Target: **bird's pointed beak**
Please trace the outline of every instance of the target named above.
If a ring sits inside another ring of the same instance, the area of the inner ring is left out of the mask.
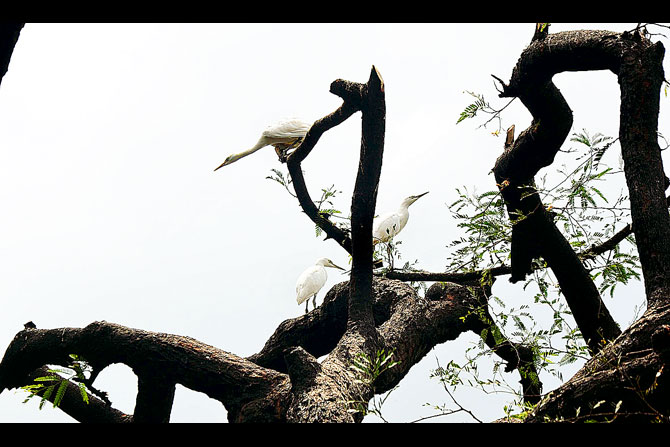
[[[417,195],[411,196],[408,199],[410,200],[409,204],[413,204],[415,202],[420,198],[429,193],[427,192]]]
[[[331,267],[333,267],[341,270],[345,270],[345,269],[331,262]]]
[[[225,159],[223,163],[214,170],[215,171],[219,169],[224,166],[229,165],[241,157],[237,156],[240,154],[236,155],[230,155]]]

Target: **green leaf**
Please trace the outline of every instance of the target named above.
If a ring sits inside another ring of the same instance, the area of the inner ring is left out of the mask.
[[[85,385],[82,383],[77,384],[79,385],[80,393],[83,400],[86,404],[89,404],[89,399],[87,391]]]
[[[465,109],[461,112],[459,117],[456,123],[457,124],[466,119],[475,117],[478,111],[483,109],[490,108],[489,104],[487,103],[482,95],[477,94],[470,92],[466,92],[477,99],[475,102],[465,107]]]
[[[41,377],[38,377],[34,379],[34,381],[39,382],[57,382],[61,380],[62,380],[62,378],[58,376],[45,376]]]
[[[66,380],[62,380],[56,392],[56,394],[54,398],[53,405],[54,407],[58,407],[60,404],[67,388],[67,386],[69,382]]]

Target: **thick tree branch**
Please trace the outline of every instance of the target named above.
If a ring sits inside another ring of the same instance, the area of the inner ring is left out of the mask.
[[[467,283],[481,279],[484,275],[497,276],[506,275],[511,273],[511,267],[507,266],[498,266],[487,270],[483,270],[467,272],[437,272],[415,271],[406,271],[392,270],[380,275],[390,279],[394,279],[404,281],[432,281],[453,282],[459,284]]]
[[[344,102],[336,111],[316,121],[309,130],[303,141],[287,158],[287,167],[292,180],[294,189],[302,209],[309,218],[324,231],[328,238],[332,238],[350,254],[352,253],[351,238],[347,232],[334,224],[327,218],[320,214],[318,208],[310,197],[302,172],[301,163],[312,150],[324,132],[342,123],[359,109],[351,104],[351,102]],[[340,91],[336,86],[347,81],[335,80],[331,86],[331,91]]]
[[[631,422],[669,422],[670,406],[670,358],[667,354],[670,343],[670,306],[659,301],[651,307],[614,342],[609,344],[582,367],[578,373],[563,385],[546,396],[526,422],[540,422],[558,420],[576,421],[585,420],[613,420]]]
[[[313,311],[293,319],[289,319],[282,322],[270,337],[261,351],[246,359],[261,366],[274,369],[280,372],[288,372],[284,360],[285,351],[294,347],[299,346],[314,357],[321,357],[331,352],[345,332],[347,327],[348,313],[349,281],[334,285],[327,293],[322,304]],[[397,301],[406,298],[407,294],[414,293],[407,285],[392,287],[388,281],[374,280],[372,286],[372,295],[374,300],[373,315],[377,327],[390,318],[392,308]]]
[[[604,31],[575,31],[550,35],[541,41],[533,42],[523,53],[513,73],[512,78],[504,96],[529,96],[528,91],[534,85],[546,85],[554,74],[566,71],[578,71],[607,69],[617,75],[621,89],[620,138],[625,173],[630,195],[633,226],[639,251],[648,299],[652,300],[659,296],[670,296],[670,279],[665,273],[670,261],[670,222],[664,193],[665,187],[665,177],[657,137],[660,92],[664,77],[662,63],[664,48],[660,42],[652,43],[637,31],[632,33],[615,33]]]
[[[386,346],[394,350],[394,360],[401,361],[399,365],[380,377],[380,381],[377,385],[379,392],[384,392],[399,384],[411,367],[417,363],[436,345],[457,338],[465,332],[471,331],[478,335],[487,330],[486,344],[507,363],[506,371],[519,370],[524,399],[527,403],[537,403],[543,389],[535,367],[535,355],[529,347],[505,340],[501,333],[498,341],[492,335],[497,328],[488,311],[487,301],[491,290],[484,291],[476,282],[470,286],[466,286],[447,282],[433,284],[427,291],[425,299],[405,300],[398,302],[390,319],[383,324],[379,330]]]
[[[140,420],[156,420],[146,414],[145,398],[167,384],[169,392],[171,384],[179,383],[190,389],[204,393],[224,404],[232,420],[243,415],[247,405],[264,406],[268,411],[265,417],[269,420],[276,417],[276,390],[288,385],[288,376],[260,366],[190,338],[133,329],[106,322],[95,322],[83,328],[67,328],[46,330],[30,329],[19,332],[8,348],[0,365],[0,390],[15,388],[27,384],[26,379],[33,370],[46,364],[68,365],[69,354],[75,353],[81,356],[98,370],[114,363],[124,363],[133,369],[142,385],[138,398],[138,408],[141,413]],[[166,406],[172,402],[168,397],[158,419],[163,421],[169,413]]]
[[[548,35],[544,40],[552,45],[533,52],[526,62],[525,70],[538,72],[545,80],[555,73],[566,70],[608,69],[617,74],[621,90],[620,138],[626,178],[630,194],[632,225],[643,271],[648,307],[644,315],[616,339],[606,345],[570,380],[542,400],[527,421],[568,420],[668,421],[670,386],[668,356],[670,317],[670,275],[666,272],[670,259],[670,230],[667,199],[664,195],[667,182],[663,169],[657,137],[660,88],[663,80],[662,61],[664,50],[660,43],[654,44],[639,33],[582,32]],[[610,239],[613,245],[630,233],[627,226]],[[607,241],[602,248],[608,248]]]
[[[79,421],[142,422],[165,422],[169,419],[175,383],[202,392],[224,404],[231,422],[256,421],[358,421],[363,415],[350,413],[347,402],[367,402],[375,392],[380,393],[398,384],[411,368],[435,346],[468,331],[481,332],[481,322],[466,317],[481,303],[468,287],[445,283],[428,294],[428,299],[419,298],[412,288],[399,281],[376,279],[374,283],[375,321],[379,331],[379,345],[387,349],[400,364],[378,379],[373,388],[359,384],[351,367],[354,358],[368,343],[359,331],[346,331],[348,283],[337,284],[328,294],[323,312],[283,322],[262,352],[246,360],[186,337],[137,330],[105,322],[95,322],[83,328],[31,329],[20,331],[10,345],[0,365],[0,389],[14,388],[30,383],[35,376],[35,365],[54,364],[66,365],[69,360],[68,354],[76,352],[98,370],[112,363],[125,363],[138,375],[138,396],[134,415],[125,415],[92,395],[90,407],[82,402],[76,386],[72,385],[60,408]],[[520,365],[519,360],[506,352],[503,345],[494,349],[513,369]],[[310,344],[305,341],[332,332],[327,341]],[[282,364],[275,370],[258,365],[263,363],[275,366],[281,358]],[[320,364],[315,358],[327,356]],[[340,321],[338,330],[331,321]]]
[[[628,48],[622,55],[619,73],[619,82],[621,90],[620,123],[619,135],[624,163],[624,170],[629,192],[634,232],[639,254],[647,297],[650,302],[660,299],[670,301],[670,275],[667,274],[670,263],[670,219],[665,198],[666,180],[657,136],[660,94],[664,76],[662,62],[665,51],[661,43],[652,44],[649,40],[636,33],[631,35],[623,34],[620,40],[625,41]]]
[[[372,225],[375,212],[378,186],[381,173],[384,146],[386,107],[385,102],[384,83],[376,68],[372,67],[370,77],[363,94],[361,103],[362,119],[362,134],[359,164],[351,205],[352,247],[352,263],[349,306],[348,327],[363,331],[370,337],[375,335],[374,328],[372,293],[373,247],[372,234]]]
[[[513,144],[507,146],[494,167],[496,182],[503,186],[501,192],[505,200],[510,217],[513,221],[511,256],[512,282],[520,281],[531,271],[531,259],[542,257],[553,271],[570,308],[591,352],[598,352],[604,340],[613,340],[621,332],[605,306],[590,276],[569,244],[556,227],[535,190],[534,177],[539,169],[550,165],[567,136],[572,124],[572,114],[562,95],[551,81],[553,75],[562,71],[608,69],[617,72],[617,35],[609,32],[588,32],[578,31],[535,38],[523,52],[501,96],[517,96],[533,115],[533,121],[530,127],[521,133]]]
[[[8,70],[10,60],[21,31],[24,26],[24,23],[2,23],[0,26],[0,83]]]
[[[127,423],[133,421],[133,417],[111,407],[108,402],[94,395],[88,394],[89,403],[84,402],[81,396],[79,386],[69,381],[65,393],[60,403],[59,408],[64,412],[80,422],[87,423]],[[49,372],[47,367],[45,366],[36,369],[27,376],[26,380],[26,384],[33,383],[35,378],[48,376],[54,374]],[[46,400],[53,402],[55,398],[55,393],[54,393]],[[36,394],[41,398],[41,393]]]
[[[176,384],[173,382],[165,380],[159,376],[155,376],[150,373],[138,375],[138,390],[133,417],[133,421],[139,423],[167,423],[169,422],[175,394]]]

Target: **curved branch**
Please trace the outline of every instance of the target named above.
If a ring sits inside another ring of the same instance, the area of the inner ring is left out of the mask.
[[[533,122],[511,145],[507,146],[494,167],[496,183],[507,186],[501,189],[510,217],[513,221],[511,254],[512,282],[522,280],[532,269],[532,259],[542,257],[553,271],[570,308],[591,352],[596,353],[602,346],[602,341],[612,341],[621,331],[604,304],[593,281],[571,246],[556,227],[535,190],[534,177],[541,168],[551,165],[555,156],[568,135],[572,122],[572,112],[560,92],[551,81],[554,74],[565,71],[608,69],[618,74],[622,48],[627,40],[618,34],[605,31],[574,31],[536,37],[523,52],[513,71],[511,79],[501,96],[517,96],[532,114]]]
[[[326,239],[332,238],[351,255],[353,254],[351,239],[348,232],[335,225],[326,217],[321,214],[310,196],[302,173],[301,164],[313,149],[323,134],[327,131],[343,122],[356,112],[361,110],[364,95],[367,90],[367,85],[338,79],[331,83],[330,92],[342,98],[343,104],[336,110],[330,114],[314,122],[310,129],[301,143],[287,158],[286,162],[300,206],[308,217],[327,235]]]
[[[466,317],[479,302],[468,287],[451,284],[442,285],[426,299],[420,298],[412,288],[399,281],[379,279],[374,280],[375,318],[379,333],[378,349],[383,347],[394,353],[394,360],[402,362],[388,374],[380,376],[373,388],[359,384],[351,366],[358,352],[374,352],[360,331],[346,331],[348,283],[340,283],[329,292],[324,312],[283,322],[260,354],[243,359],[187,337],[138,330],[106,322],[95,322],[83,328],[29,329],[18,332],[0,363],[0,389],[14,388],[30,383],[35,376],[36,365],[68,363],[68,354],[76,352],[98,370],[112,363],[123,363],[131,367],[138,377],[139,390],[134,416],[125,415],[98,398],[91,396],[92,406],[82,404],[76,385],[72,386],[60,408],[79,421],[141,422],[167,422],[171,410],[174,385],[178,383],[222,402],[227,409],[229,421],[358,421],[362,415],[351,415],[347,403],[353,401],[366,402],[374,395],[398,384],[413,365],[438,344],[455,339],[465,331],[481,332],[479,326]],[[510,367],[517,367],[519,362],[498,349],[496,350]],[[307,340],[332,331],[327,341],[310,345]],[[279,371],[258,365],[270,363],[273,367],[280,362]],[[315,358],[328,355],[320,364]]]
[[[142,386],[138,396],[140,420],[165,420],[173,401],[169,399],[155,400],[156,392],[169,390],[177,383],[221,401],[229,412],[229,419],[234,420],[244,413],[246,406],[253,402],[257,406],[263,405],[268,411],[266,418],[276,417],[277,396],[274,391],[288,384],[288,376],[263,367],[188,337],[138,330],[102,321],[92,323],[83,328],[39,329],[27,329],[18,333],[8,348],[0,365],[0,390],[24,386],[32,371],[46,364],[68,365],[68,354],[77,353],[97,369],[101,369],[113,363],[123,363],[132,368]],[[148,396],[152,405],[163,402],[162,406],[153,408],[160,416],[148,416],[145,410]]]
[[[371,297],[373,251],[372,246],[372,221],[374,217],[378,182],[380,177],[383,152],[385,125],[385,107],[383,82],[377,69],[373,65],[368,83],[364,84],[355,83],[338,79],[332,83],[330,91],[343,99],[344,103],[336,111],[314,123],[299,146],[287,157],[287,164],[300,205],[309,218],[325,232],[328,238],[333,238],[353,257],[352,272],[352,281],[350,285],[350,307],[349,317],[351,325],[364,324],[369,329],[374,329]],[[301,164],[314,147],[323,133],[342,122],[358,110],[362,111],[362,138],[358,173],[352,198],[352,235],[350,239],[347,233],[318,212],[318,209],[310,197],[302,173]]]
[[[513,72],[511,81],[503,96],[518,96],[530,100],[534,96],[531,92],[550,83],[553,75],[564,71],[609,70],[618,76],[621,94],[619,137],[624,161],[624,170],[629,191],[633,228],[638,246],[648,300],[670,296],[670,278],[665,273],[670,261],[670,222],[664,193],[666,179],[657,138],[660,93],[664,78],[662,63],[665,51],[661,42],[653,43],[638,30],[632,32],[616,33],[605,31],[577,31],[558,33],[532,43],[523,53]],[[535,112],[529,107],[534,116]]]
[[[78,385],[68,381],[66,387],[65,393],[58,407],[64,412],[80,422],[87,423],[127,423],[135,421],[133,416],[124,413],[114,408],[106,401],[94,395],[88,394],[88,403],[83,401]],[[46,366],[36,369],[26,377],[26,384],[33,383],[35,378],[52,375]],[[55,392],[47,400],[53,402],[55,398]],[[36,394],[41,397],[41,392]]]
[[[246,358],[260,366],[273,369],[284,373],[288,372],[284,357],[286,351],[294,347],[300,347],[313,356],[318,358],[328,354],[334,349],[346,330],[348,317],[349,281],[334,285],[327,293],[322,304],[313,311],[295,318],[283,321],[269,338],[261,351]],[[399,301],[414,293],[413,289],[402,283],[380,280],[374,280],[372,286],[372,295],[374,300],[373,315],[377,327],[389,319],[392,307]]]
[[[303,141],[288,157],[286,162],[293,184],[294,189],[302,209],[309,218],[324,231],[328,238],[332,238],[350,254],[352,253],[351,240],[347,232],[334,224],[327,218],[320,214],[318,208],[310,197],[302,172],[301,163],[312,150],[324,132],[340,124],[358,110],[346,102],[332,113],[316,121],[309,130]]]

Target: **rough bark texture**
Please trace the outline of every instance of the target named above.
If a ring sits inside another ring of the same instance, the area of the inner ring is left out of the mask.
[[[535,121],[499,159],[495,170],[497,182],[510,181],[503,192],[511,211],[518,209],[535,214],[522,222],[527,228],[512,238],[512,275],[519,279],[528,273],[528,262],[532,257],[543,256],[559,280],[562,291],[593,353],[598,353],[571,380],[542,400],[527,421],[562,420],[668,420],[667,354],[668,350],[669,297],[667,264],[670,260],[670,218],[664,193],[666,182],[657,137],[660,89],[663,81],[662,61],[665,48],[659,43],[654,44],[639,32],[618,34],[602,31],[583,31],[549,34],[545,32],[536,34],[515,68],[509,85],[504,86],[503,96],[518,96],[533,115]],[[549,223],[539,199],[526,200],[520,197],[520,186],[530,184],[537,168],[551,163],[556,149],[565,137],[569,109],[551,83],[551,77],[558,72],[606,69],[617,75],[621,89],[620,139],[631,203],[632,227],[640,256],[648,305],[648,309],[642,318],[620,335],[600,299],[576,265]],[[548,136],[542,135],[547,127],[561,129],[547,132]]]
[[[73,352],[87,360],[95,372],[85,383],[93,393],[89,406],[82,403],[77,385],[70,383],[60,408],[81,422],[169,422],[176,384],[204,393],[225,405],[230,422],[359,422],[363,413],[350,412],[355,402],[365,405],[376,394],[392,389],[434,347],[469,331],[489,334],[484,340],[507,364],[507,370],[519,369],[525,400],[536,404],[542,394],[531,349],[511,342],[494,340],[486,303],[491,292],[478,284],[481,273],[389,273],[387,278],[372,277],[372,225],[383,152],[385,125],[384,83],[374,66],[367,84],[338,80],[331,84],[331,92],[344,99],[341,108],[314,123],[301,145],[286,160],[301,207],[307,215],[354,257],[351,280],[337,285],[328,292],[321,306],[305,315],[282,322],[260,352],[245,359],[188,337],[140,330],[102,321],[80,328],[39,329],[30,324],[15,336],[0,363],[0,392],[32,383],[35,377],[47,374],[44,364],[67,365]],[[532,41],[519,60],[502,95],[519,97],[534,117],[533,124],[514,140],[511,132],[494,171],[512,219],[522,218],[513,229],[511,266],[498,268],[491,275],[510,274],[515,282],[530,272],[533,257],[543,257],[556,275],[568,303],[594,356],[571,380],[541,400],[527,421],[601,419],[648,421],[669,419],[670,277],[665,269],[670,260],[670,218],[663,192],[666,184],[656,134],[664,48],[639,34],[582,31],[552,35],[538,27]],[[539,169],[550,165],[573,124],[570,108],[550,78],[561,71],[608,69],[618,76],[622,91],[620,137],[630,195],[633,223],[620,234],[633,231],[638,245],[649,306],[645,315],[621,335],[579,259],[556,228],[534,190],[534,177]],[[308,194],[300,166],[323,133],[358,111],[362,112],[361,155],[352,203],[352,234],[332,224],[316,207]],[[104,393],[95,389],[95,376],[112,363],[126,363],[139,378],[135,412],[130,416],[114,409]],[[358,355],[373,355],[382,348],[399,364],[380,375],[373,383],[362,382],[351,364]],[[5,73],[21,26],[0,27],[0,76]],[[460,281],[435,283],[421,299],[411,287],[393,277],[406,280]]]
[[[578,61],[583,61],[586,70],[596,66],[594,54],[579,50],[585,47],[594,52],[592,40],[602,42],[605,35],[610,40],[610,34],[581,35],[575,36],[572,32],[551,36],[540,32],[522,54],[513,72],[509,85],[505,85],[501,97],[518,97],[533,116],[533,122],[516,140],[506,146],[504,152],[495,163],[494,174],[513,222],[511,256],[511,282],[522,280],[532,271],[531,263],[534,258],[543,258],[554,273],[578,326],[592,353],[598,352],[604,341],[610,341],[620,334],[620,329],[609,313],[588,273],[569,243],[557,228],[535,190],[534,177],[541,168],[549,166],[568,135],[572,125],[572,113],[565,99],[550,78],[560,71],[579,69]],[[604,65],[611,62],[606,58]],[[580,45],[583,40],[588,43]]]
[[[283,322],[261,352],[244,359],[187,337],[144,331],[102,321],[93,323],[83,328],[26,329],[18,333],[8,348],[0,365],[0,389],[9,389],[28,384],[44,364],[67,364],[68,354],[75,352],[87,360],[97,373],[112,363],[125,363],[136,373],[140,384],[134,415],[125,415],[96,398],[96,412],[82,412],[78,391],[65,399],[62,409],[79,421],[148,422],[168,421],[174,387],[177,383],[223,402],[230,422],[350,422],[360,420],[362,415],[349,413],[351,401],[367,402],[372,396],[371,391],[357,382],[358,377],[351,368],[353,359],[366,342],[358,331],[347,331],[349,282],[337,284],[328,292],[323,305],[308,314]],[[394,351],[394,360],[401,363],[383,375],[375,385],[377,392],[383,392],[398,384],[411,368],[436,345],[455,338],[467,331],[480,332],[481,323],[465,316],[482,304],[468,287],[450,283],[439,284],[432,288],[425,298],[420,298],[413,289],[398,280],[374,279],[373,288],[375,323],[382,345]],[[331,334],[326,339],[314,341],[321,332]],[[151,404],[151,414],[146,410],[147,398]],[[320,364],[315,358],[328,354]],[[339,325],[331,326],[331,321],[340,321]]]

